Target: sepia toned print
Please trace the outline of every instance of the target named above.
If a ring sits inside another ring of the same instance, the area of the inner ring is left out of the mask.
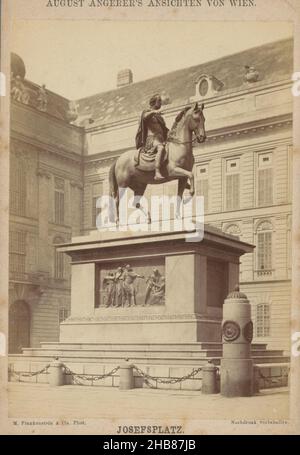
[[[253,426],[249,432],[263,433],[267,426],[273,426],[271,432],[286,433],[290,424],[292,256],[293,188],[293,115],[292,76],[294,69],[294,35],[287,22],[277,23],[281,38],[270,28],[271,38],[232,49],[231,23],[224,24],[224,39],[231,43],[231,52],[221,51],[213,58],[195,58],[196,47],[189,49],[190,64],[183,64],[178,54],[176,69],[151,71],[136,79],[134,70],[141,55],[128,46],[126,57],[115,47],[112,62],[128,60],[133,66],[119,68],[97,91],[89,94],[77,85],[78,96],[72,97],[28,76],[31,71],[19,50],[33,45],[31,39],[21,46],[18,29],[29,27],[15,20],[10,50],[9,211],[9,272],[7,360],[8,388],[8,418],[17,423],[9,432],[29,431],[30,425],[38,427],[38,432],[96,432],[100,434],[164,434],[172,432],[200,434],[207,421],[211,421],[210,433],[230,432],[230,427]],[[184,209],[191,199],[202,204],[204,222],[193,213],[190,220],[196,234],[202,225],[203,235],[188,240],[191,232],[175,223],[186,216]],[[142,43],[147,51],[154,24],[144,21]],[[123,22],[121,30],[131,34],[141,31],[139,22]],[[110,197],[108,224],[102,224],[104,197]],[[164,21],[161,32],[176,41],[172,24]],[[129,200],[125,222],[119,212],[122,198]],[[188,20],[179,26],[194,34],[197,42],[197,29]],[[56,22],[45,21],[41,25],[52,37]],[[95,41],[104,33],[114,33],[116,26],[113,22],[95,36]],[[155,224],[153,207],[159,196],[159,223]],[[156,66],[168,67],[158,47]],[[56,77],[69,69],[58,62]],[[108,44],[98,41],[98,52]],[[100,419],[96,430],[92,419]],[[77,88],[73,80],[69,90]],[[205,29],[210,34],[210,22]]]

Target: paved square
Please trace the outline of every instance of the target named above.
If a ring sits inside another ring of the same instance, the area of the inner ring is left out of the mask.
[[[220,395],[202,395],[201,392],[189,391],[155,390],[141,388],[127,391],[121,391],[117,388],[103,387],[83,387],[71,385],[51,388],[47,385],[38,384],[36,385],[28,384],[10,383],[8,387],[9,417],[16,418],[55,418],[62,416],[67,418],[104,419],[127,419],[133,417],[137,419],[203,419],[207,420],[226,419],[288,419],[289,405],[289,397],[287,388],[263,390],[257,396],[244,398],[225,398]]]

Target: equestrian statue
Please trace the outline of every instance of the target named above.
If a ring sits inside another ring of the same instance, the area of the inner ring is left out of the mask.
[[[149,104],[149,109],[144,110],[141,115],[139,127],[136,136],[136,153],[131,150],[122,153],[112,165],[109,172],[109,179],[110,195],[115,200],[114,215],[114,222],[119,223],[119,216],[120,190],[130,188],[134,193],[135,207],[140,209],[144,212],[140,202],[148,184],[160,184],[174,180],[178,180],[176,216],[179,216],[181,203],[184,190],[188,188],[191,196],[195,193],[194,175],[192,171],[194,163],[193,146],[195,142],[202,143],[206,140],[205,125],[205,119],[203,113],[204,105],[199,106],[198,103],[184,108],[177,116],[171,129],[167,128],[161,111],[162,101],[160,94],[151,97]],[[151,222],[150,212],[147,212],[148,222]]]

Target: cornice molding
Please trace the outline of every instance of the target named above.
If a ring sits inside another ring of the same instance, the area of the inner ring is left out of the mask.
[[[36,139],[28,137],[14,131],[12,131],[12,139],[34,147],[39,153],[48,153],[53,154],[65,161],[83,165],[87,168],[94,166],[98,167],[97,172],[101,172],[99,168],[102,166],[110,166],[124,151],[133,150],[134,146],[92,155],[79,155],[62,148],[58,149],[51,145],[41,142]],[[239,125],[230,127],[218,128],[207,132],[207,140],[208,144],[248,136],[262,132],[269,132],[280,128],[292,126],[292,113],[272,118],[249,122]],[[195,147],[195,150],[201,149],[201,145]]]
[[[142,308],[138,314],[122,314],[125,309],[118,309],[115,312],[114,309],[108,310],[102,307],[100,307],[95,309],[98,312],[102,310],[106,314],[100,315],[99,314],[89,317],[70,317],[66,323],[66,324],[95,323],[100,322],[104,322],[111,323],[112,321],[119,322],[130,322],[134,323],[137,321],[150,321],[157,322],[161,321],[178,320],[198,321],[215,324],[220,324],[221,319],[208,319],[210,318],[203,319],[203,315],[196,313],[169,314],[157,313],[147,314],[143,314]],[[166,305],[161,305],[164,307]]]
[[[287,114],[282,116],[268,119],[264,119],[259,121],[248,122],[237,126],[220,128],[213,130],[207,132],[207,142],[228,139],[241,136],[248,135],[259,132],[274,130],[279,128],[292,126],[292,114]]]
[[[61,159],[68,162],[72,161],[81,164],[83,160],[83,155],[76,154],[62,147],[58,149],[51,144],[42,142],[36,139],[29,137],[17,132],[12,130],[11,133],[11,138],[20,142],[24,144],[30,144],[28,145],[37,149],[38,153],[48,153],[53,154],[57,156]]]
[[[249,122],[239,126],[216,129],[207,132],[207,142],[211,143],[219,141],[229,140],[254,134],[259,132],[270,131],[284,127],[288,127],[292,125],[292,114],[288,114],[282,116],[260,121]],[[107,165],[111,164],[125,151],[133,149],[135,147],[130,147],[111,152],[106,152],[82,157],[84,158],[84,164],[86,169],[98,168],[102,165]],[[201,144],[195,148],[195,151],[201,149]]]
[[[30,110],[31,112],[39,117],[46,118],[50,119],[49,120],[59,124],[62,125],[62,124],[67,128],[75,130],[80,131],[84,130],[84,128],[75,124],[71,124],[67,122],[67,120],[62,119],[50,114],[50,113],[39,109],[34,107],[27,104],[20,103],[13,100],[12,99],[11,103],[14,108],[21,110]]]

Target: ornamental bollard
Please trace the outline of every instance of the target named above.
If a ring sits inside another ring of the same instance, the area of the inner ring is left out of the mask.
[[[223,340],[223,356],[221,362],[221,395],[228,397],[249,396],[253,396],[253,361],[251,358],[251,343],[253,336],[253,324],[251,320],[251,307],[246,295],[239,291],[239,286],[236,286],[234,291],[230,293],[225,301],[223,308],[222,336]]]
[[[134,379],[133,370],[134,366],[127,361],[129,360],[125,360],[120,366],[120,376],[119,389],[122,390],[129,390],[134,388]]]
[[[55,360],[50,364],[49,371],[49,385],[52,387],[60,386],[64,385],[64,365],[59,360],[59,358],[55,358]]]
[[[204,366],[202,370],[203,374],[202,379],[202,393],[205,394],[213,394],[218,393],[217,376],[218,369],[211,361],[207,361],[209,362]]]
[[[260,369],[258,365],[254,365],[253,368],[253,393],[259,393],[260,389]]]

